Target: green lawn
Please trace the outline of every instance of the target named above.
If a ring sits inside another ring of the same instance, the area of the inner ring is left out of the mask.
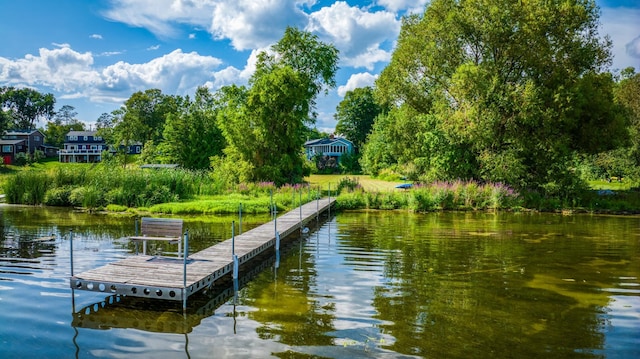
[[[595,181],[589,181],[590,187],[595,190],[603,190],[622,191],[629,190],[632,186],[632,182],[627,180],[627,181],[624,180],[620,182],[615,181],[609,182],[602,180]]]
[[[304,179],[313,186],[320,186],[323,191],[328,190],[330,184],[332,189],[335,189],[342,178],[348,177],[357,179],[364,190],[369,192],[374,191],[382,192],[387,191],[396,191],[395,186],[404,182],[396,182],[380,180],[367,175],[312,175]]]

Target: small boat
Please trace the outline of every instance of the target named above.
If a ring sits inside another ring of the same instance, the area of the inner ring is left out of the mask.
[[[395,188],[402,189],[408,189],[412,187],[414,185],[410,183],[403,183],[405,184],[400,184],[395,186]]]

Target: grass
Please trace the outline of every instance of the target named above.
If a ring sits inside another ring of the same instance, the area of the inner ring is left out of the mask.
[[[632,181],[626,181],[618,182],[616,181],[608,182],[604,180],[599,180],[595,181],[590,181],[589,184],[590,187],[595,190],[603,190],[620,191],[624,191],[628,190],[632,188]]]
[[[4,193],[8,203],[39,204],[59,206],[79,206],[91,210],[106,210],[110,212],[186,214],[213,214],[236,213],[241,202],[245,213],[268,213],[271,201],[271,192],[279,211],[289,210],[316,197],[318,188],[326,196],[330,188],[332,198],[340,191],[338,198],[339,206],[344,209],[408,209],[413,211],[521,208],[522,204],[542,211],[569,208],[590,211],[635,212],[640,209],[640,193],[631,181],[616,182],[592,181],[589,186],[594,189],[570,205],[555,198],[548,198],[546,204],[537,206],[524,195],[517,200],[510,193],[508,188],[495,185],[486,186],[473,182],[437,182],[415,186],[409,190],[397,189],[396,185],[407,182],[388,177],[384,179],[363,175],[311,175],[304,179],[309,185],[289,185],[278,188],[269,182],[239,184],[231,186],[206,173],[199,173],[183,170],[161,171],[145,171],[133,166],[126,168],[94,164],[59,163],[56,158],[23,167],[11,166],[0,166],[0,194]]]
[[[395,186],[403,182],[386,181],[374,178],[367,175],[312,175],[304,179],[313,187],[317,187],[320,186],[323,192],[327,191],[330,184],[332,191],[335,190],[342,179],[347,178],[356,179],[359,183],[363,190],[368,192],[403,191],[395,188]]]

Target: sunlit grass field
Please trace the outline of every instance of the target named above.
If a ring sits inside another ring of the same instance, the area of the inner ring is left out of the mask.
[[[405,182],[396,182],[380,180],[367,175],[312,175],[304,179],[312,186],[320,186],[323,192],[328,190],[330,185],[332,190],[336,188],[341,179],[346,177],[357,180],[365,191],[369,192],[378,191],[376,192],[394,191],[398,191],[395,186]]]

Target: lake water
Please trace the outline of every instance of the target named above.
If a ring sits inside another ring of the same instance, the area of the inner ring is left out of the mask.
[[[234,297],[233,285],[220,287],[190,300],[188,312],[183,315],[180,303],[107,297],[103,294],[69,289],[70,264],[69,231],[74,231],[74,272],[84,271],[134,254],[134,247],[124,237],[133,233],[133,218],[97,215],[50,208],[0,206],[0,357],[9,358],[485,358],[640,358],[640,217],[537,214],[446,213],[410,214],[403,212],[341,213],[311,231],[307,237],[290,243],[278,257],[265,257],[256,270],[245,274]],[[192,235],[190,242],[192,253],[230,237],[232,217],[215,219],[185,218]],[[245,216],[245,230],[269,219]]]

